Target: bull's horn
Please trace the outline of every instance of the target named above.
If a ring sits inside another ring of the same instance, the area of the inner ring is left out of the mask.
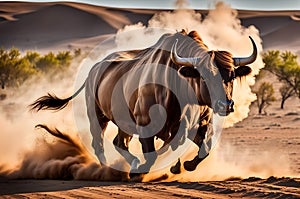
[[[176,51],[178,40],[177,38],[176,40],[172,47],[171,52],[171,58],[174,63],[178,65],[189,66],[193,66],[193,62],[194,63],[196,58],[187,58],[179,57]]]
[[[234,65],[237,66],[245,66],[245,65],[253,63],[256,59],[257,55],[257,48],[255,43],[251,36],[249,36],[250,39],[252,43],[253,47],[253,51],[252,55],[248,57],[238,58],[233,58],[234,62]]]

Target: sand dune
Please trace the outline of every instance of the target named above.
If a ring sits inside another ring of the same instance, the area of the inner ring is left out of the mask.
[[[263,42],[264,49],[278,49],[291,50],[298,51],[300,43],[299,41],[300,27],[300,22],[293,19],[291,13],[288,13],[284,16],[274,13],[274,16],[263,16],[243,18],[241,23],[246,26],[255,25],[259,29]],[[285,37],[282,35],[289,35]]]
[[[61,43],[70,39],[75,39],[88,38],[111,33],[117,30],[104,20],[96,15],[71,7],[63,5],[51,5],[37,10],[33,12],[13,16],[19,20],[14,21],[2,22],[0,25],[0,31],[1,33],[0,42],[2,46],[13,46],[25,48],[43,48],[53,46],[57,43]]]
[[[13,46],[26,50],[27,49],[35,49],[40,50],[52,48],[52,49],[64,46],[64,48],[83,39],[99,37],[104,35],[116,33],[118,29],[123,27],[126,25],[136,23],[140,21],[145,22],[153,15],[138,13],[136,14],[132,12],[124,10],[117,10],[83,4],[71,3],[62,3],[58,4],[52,3],[43,4],[35,3],[23,3],[19,4],[13,3],[1,3],[0,12],[0,30],[1,34],[0,39],[0,45],[9,48]],[[93,39],[88,43],[84,43],[88,47],[92,47],[102,40],[98,40],[95,44]],[[18,7],[18,9],[13,8]],[[61,45],[63,43],[66,45]]]
[[[9,48],[13,46],[26,50],[31,49],[56,48],[58,44],[64,43],[72,45],[72,42],[84,38],[91,38],[102,35],[109,34],[115,34],[117,30],[129,24],[134,24],[141,22],[147,26],[148,20],[158,11],[152,10],[118,9],[75,3],[1,3],[0,12],[0,45]],[[263,39],[263,45],[265,49],[286,49],[290,48],[291,50],[298,51],[299,46],[300,22],[294,19],[290,16],[297,16],[298,11],[259,12],[255,11],[245,11],[243,10],[238,12],[243,26],[255,25],[258,29]],[[90,47],[95,46],[94,39],[92,42],[85,44]],[[208,11],[202,10],[200,11],[204,18]],[[281,35],[290,35],[282,39]]]

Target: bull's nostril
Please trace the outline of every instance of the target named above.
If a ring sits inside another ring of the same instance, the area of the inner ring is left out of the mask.
[[[226,103],[222,102],[220,99],[217,103],[218,109],[222,111],[224,111],[226,107]]]
[[[216,106],[219,113],[220,114],[224,116],[224,115],[228,115],[229,113],[234,112],[234,104],[233,100],[225,100],[227,101],[218,100],[217,105],[218,106]]]
[[[229,113],[234,111],[234,101],[232,100],[227,100],[226,107],[227,112],[229,112]]]

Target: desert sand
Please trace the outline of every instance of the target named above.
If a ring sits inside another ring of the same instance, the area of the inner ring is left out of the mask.
[[[257,114],[257,108],[255,104],[251,105],[249,114],[247,118],[231,127],[223,130],[218,150],[222,157],[214,176],[207,180],[202,178],[190,180],[175,177],[155,179],[149,182],[138,183],[117,181],[117,182],[93,180],[66,180],[62,178],[54,179],[49,178],[37,179],[31,177],[11,178],[3,174],[0,178],[0,198],[142,198],[146,197],[153,198],[272,198],[300,198],[300,100],[295,97],[287,100],[285,109],[281,111],[279,99],[266,110],[268,114],[262,115]],[[141,22],[145,25],[157,10],[139,10],[107,8],[74,3],[4,3],[0,2],[0,45],[6,48],[13,46],[17,47],[24,51],[29,50],[35,50],[42,52],[65,50],[80,48],[87,51],[92,49],[97,43],[114,34],[126,25]],[[237,11],[243,26],[255,25],[259,29],[264,49],[271,49],[292,50],[299,54],[299,44],[300,27],[298,17],[300,11],[276,12]],[[0,101],[0,106],[6,111],[8,103]],[[200,164],[196,173],[207,172]],[[210,156],[203,165],[208,164],[212,161]],[[275,82],[274,87],[277,91],[280,84]],[[198,11],[205,14],[209,11]],[[183,175],[193,175],[185,172]],[[278,91],[275,96],[279,98]],[[212,169],[209,173],[215,173]],[[282,35],[289,35],[287,38]]]
[[[224,181],[192,182],[187,183],[173,182],[124,183],[120,182],[104,182],[82,181],[70,181],[48,180],[10,180],[12,181],[0,180],[1,189],[0,193],[2,198],[142,198],[146,197],[153,198],[205,198],[209,199],[216,198],[278,198],[299,198],[299,179],[283,178],[277,178],[271,177],[267,179],[262,179],[253,177],[241,180],[232,178]]]

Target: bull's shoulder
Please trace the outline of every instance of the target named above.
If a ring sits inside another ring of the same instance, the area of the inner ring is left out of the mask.
[[[103,60],[103,61],[110,62],[118,62],[134,60],[139,58],[140,56],[141,50],[131,50],[129,51],[123,51],[115,52],[109,55],[104,59]]]

